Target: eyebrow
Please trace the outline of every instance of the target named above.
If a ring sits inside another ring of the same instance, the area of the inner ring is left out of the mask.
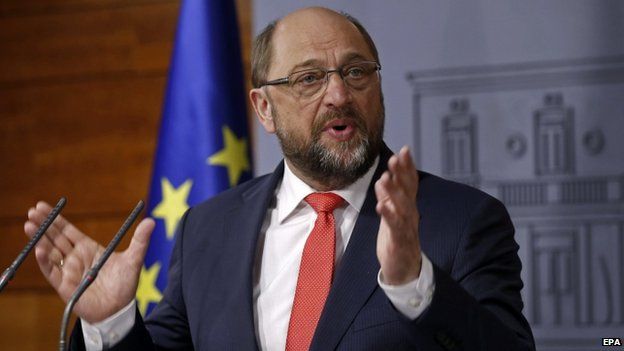
[[[289,72],[290,73],[296,72],[303,69],[310,68],[315,67],[313,68],[320,67],[321,67],[320,60],[316,59],[309,59],[294,66],[293,66]]]
[[[295,72],[309,68],[315,68],[322,67],[321,61],[317,59],[309,59],[293,66],[289,72],[289,74]],[[355,61],[374,61],[374,59],[369,59],[365,57],[361,54],[356,52],[351,53],[347,54],[343,61],[344,62],[338,66],[342,66],[351,63]]]
[[[363,56],[363,55],[356,52],[352,52],[354,53],[349,53],[344,61],[343,65],[346,64],[351,63],[354,61],[374,61],[374,59],[370,59]]]

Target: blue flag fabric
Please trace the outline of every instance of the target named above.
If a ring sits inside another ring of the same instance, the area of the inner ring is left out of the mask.
[[[160,299],[165,288],[170,255],[174,242],[175,227],[187,208],[251,177],[251,167],[243,77],[235,2],[230,0],[184,0],[181,7],[158,141],[149,198],[148,215],[156,219],[156,225],[145,260],[137,293],[137,303],[143,315],[147,315]]]

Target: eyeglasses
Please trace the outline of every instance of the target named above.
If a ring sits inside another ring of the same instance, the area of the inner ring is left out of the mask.
[[[344,65],[335,69],[317,68],[303,70],[291,73],[286,77],[269,81],[260,86],[287,84],[297,96],[299,98],[303,98],[314,99],[320,96],[325,90],[328,84],[330,73],[337,72],[345,84],[349,87],[356,90],[361,90],[379,81],[379,72],[382,68],[377,62],[371,61],[363,61]]]

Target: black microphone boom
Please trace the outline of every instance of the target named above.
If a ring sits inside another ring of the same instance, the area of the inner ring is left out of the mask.
[[[8,283],[14,276],[17,270],[23,262],[29,253],[36,244],[38,242],[66,204],[66,198],[62,196],[56,205],[48,215],[37,231],[10,266],[4,271],[0,277],[0,293]]]
[[[97,276],[101,268],[118,245],[127,231],[137,218],[144,205],[143,201],[139,201],[132,212],[125,221],[122,226],[106,248],[104,252],[93,267],[89,270],[69,300],[64,311],[61,327],[59,343],[59,351],[66,351],[66,340],[67,328],[72,311],[74,306],[80,297],[95,279]]]

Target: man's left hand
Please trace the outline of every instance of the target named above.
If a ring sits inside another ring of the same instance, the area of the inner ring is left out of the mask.
[[[419,214],[416,204],[419,180],[417,171],[408,148],[404,146],[398,154],[392,156],[388,162],[388,169],[375,184],[375,189],[377,200],[376,212],[381,216],[381,220],[377,242],[377,254],[381,267],[383,282],[390,285],[400,285],[405,284],[419,277],[421,268],[422,257],[419,240]]]

